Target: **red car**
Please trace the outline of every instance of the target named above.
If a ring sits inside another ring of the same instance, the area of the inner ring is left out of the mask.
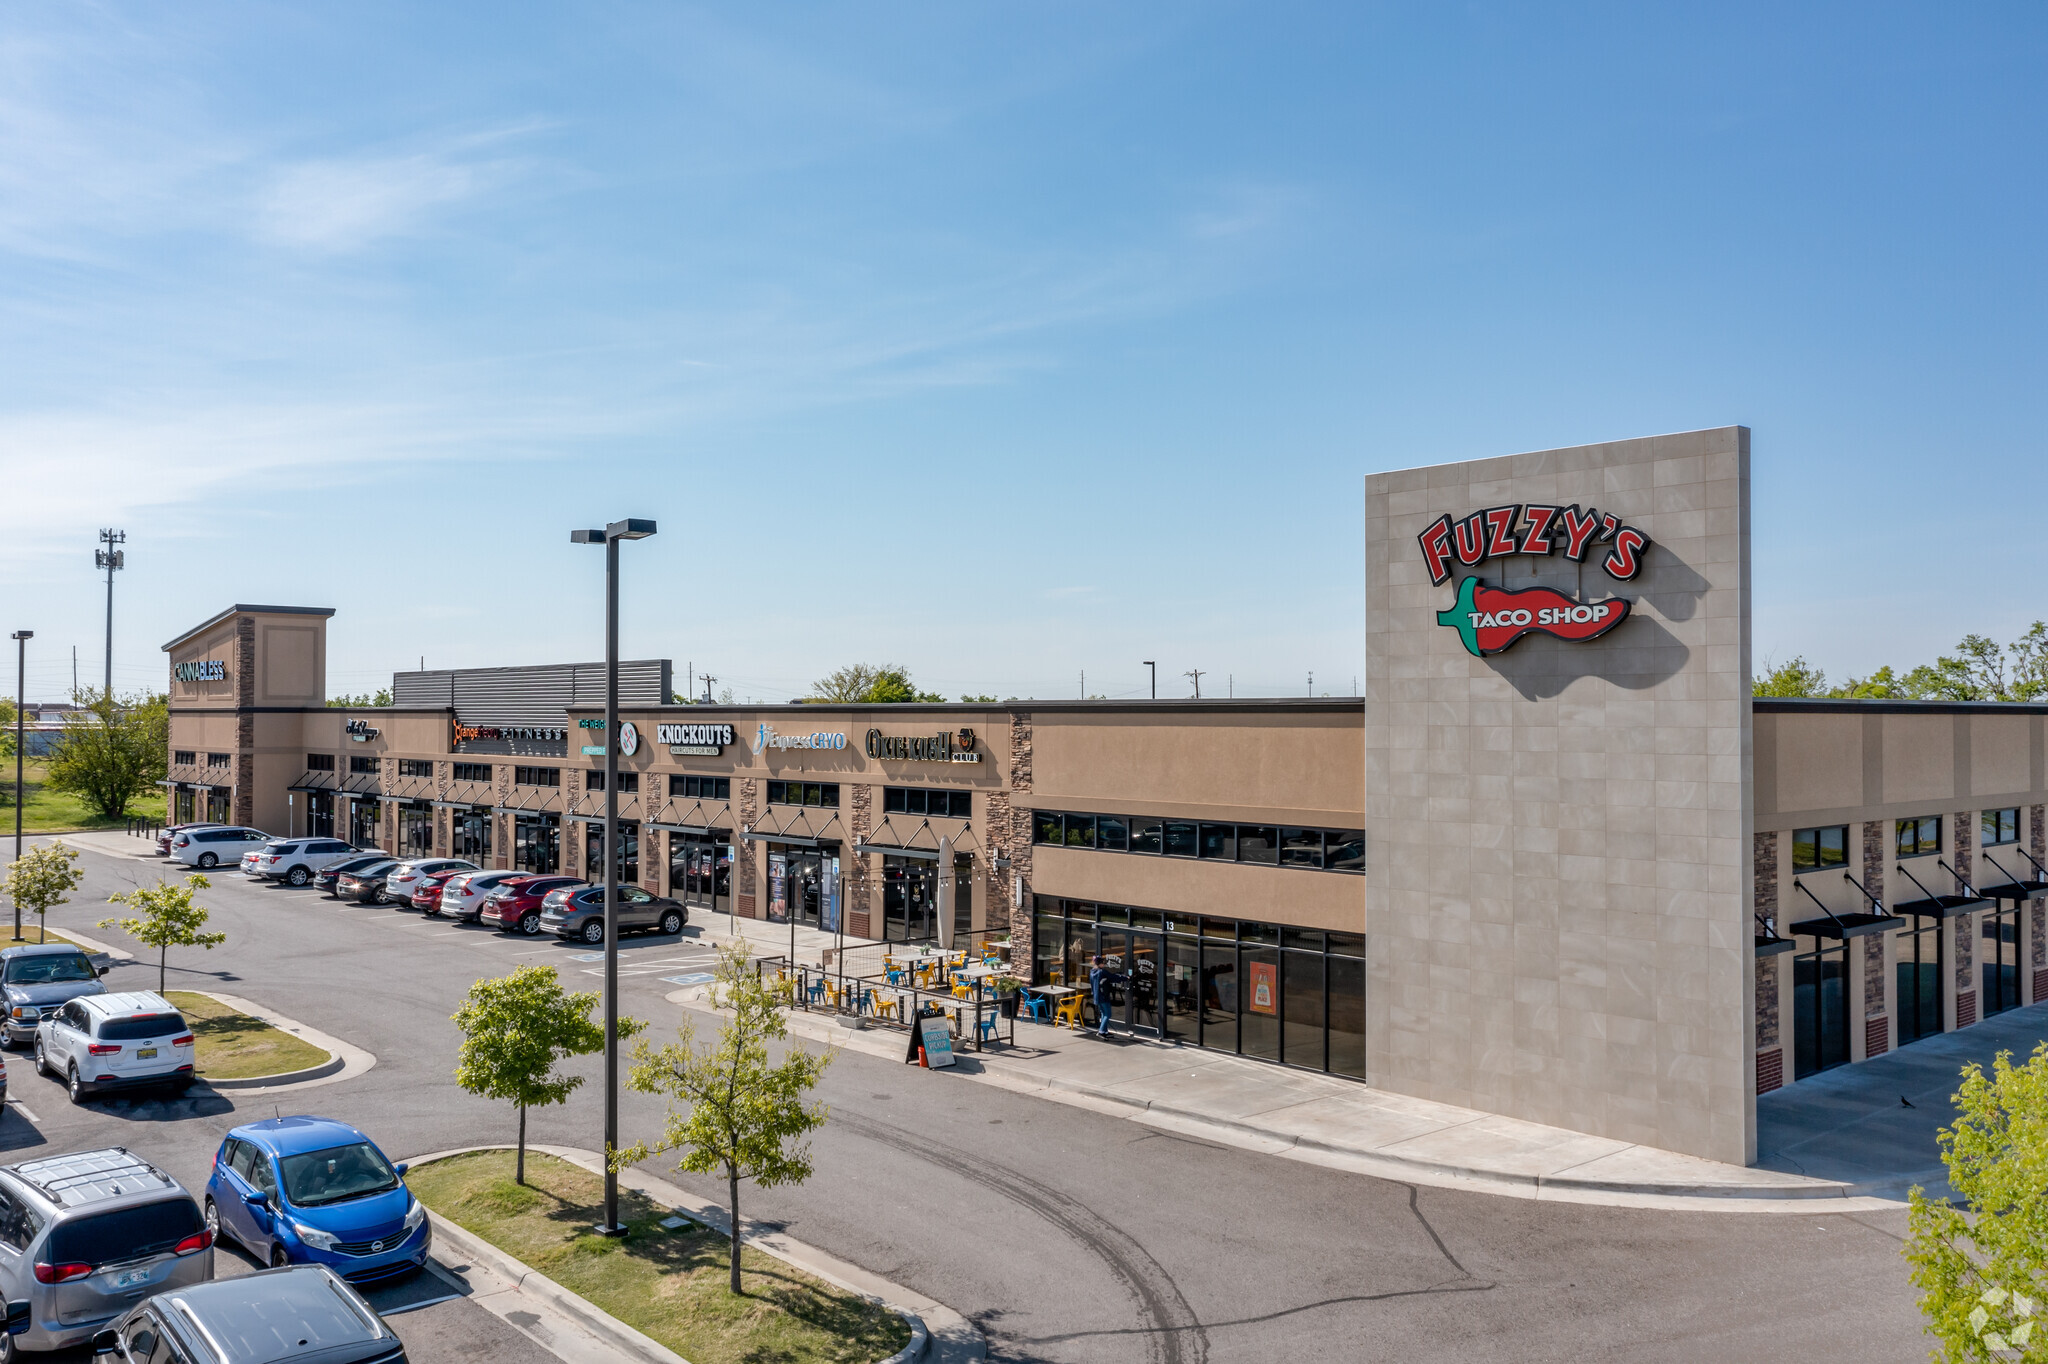
[[[414,885],[412,892],[412,907],[420,910],[428,917],[437,916],[443,890],[450,879],[463,872],[476,870],[468,866],[459,866],[421,876]]]
[[[585,884],[580,877],[556,874],[529,874],[512,878],[501,884],[486,897],[479,911],[479,923],[494,924],[503,932],[520,932],[531,935],[540,933],[543,900],[552,891]]]

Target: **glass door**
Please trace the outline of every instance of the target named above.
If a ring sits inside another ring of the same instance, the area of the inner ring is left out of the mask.
[[[1845,945],[1840,944],[1794,955],[1795,1078],[1802,1078],[1849,1061],[1847,968]]]
[[[514,865],[516,869],[534,874],[551,874],[559,869],[559,819],[553,815],[539,816],[519,815],[515,821],[515,850]]]
[[[1099,952],[1102,967],[1107,971],[1126,978],[1123,984],[1113,980],[1106,986],[1107,1011],[1113,1021],[1129,1022],[1131,991],[1128,987],[1129,963],[1131,959],[1131,935],[1127,929],[1102,927],[1099,931]],[[1076,983],[1084,989],[1090,989],[1089,964],[1084,961],[1080,978]],[[1094,1003],[1091,990],[1090,1005]]]
[[[1165,939],[1165,950],[1161,1005],[1165,1034],[1189,1042],[1197,1041],[1198,982],[1200,971],[1200,940],[1190,937],[1170,936]]]
[[[2019,982],[2017,958],[2018,911],[2016,906],[2010,909],[1992,910],[1981,915],[1980,965],[1981,977],[1980,1012],[1986,1016],[2017,1007],[2019,1003]]]
[[[689,907],[722,912],[723,887],[720,882],[720,844],[679,837],[671,842],[671,894]]]
[[[334,818],[333,793],[323,791],[306,793],[307,833],[310,837],[326,839],[334,838]]]
[[[1913,929],[1898,935],[1895,973],[1898,1001],[1897,1029],[1900,1046],[1942,1032],[1941,979],[1945,962],[1940,919],[1915,915]]]
[[[1129,935],[1127,962],[1125,966],[1127,1005],[1124,1021],[1132,1027],[1148,1029],[1158,1036],[1161,1029],[1161,996],[1164,979],[1162,968],[1162,939],[1157,935],[1133,932]]]
[[[822,927],[821,902],[821,859],[817,849],[791,850],[788,856],[790,884],[788,892],[792,911],[800,922],[813,927]]]

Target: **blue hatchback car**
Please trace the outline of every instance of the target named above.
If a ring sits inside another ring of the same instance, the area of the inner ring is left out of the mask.
[[[272,1119],[231,1129],[217,1154],[206,1189],[205,1219],[216,1238],[229,1238],[272,1266],[300,1263],[322,1264],[350,1283],[369,1283],[414,1272],[424,1265],[432,1239],[426,1210],[403,1183],[405,1165],[393,1165],[366,1135],[346,1123],[309,1116]]]

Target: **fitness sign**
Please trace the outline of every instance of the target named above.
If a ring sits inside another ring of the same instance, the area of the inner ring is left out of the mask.
[[[1560,553],[1570,562],[1582,563],[1608,545],[1598,564],[1612,578],[1627,581],[1640,573],[1650,541],[1642,531],[1596,509],[1542,504],[1513,504],[1482,509],[1458,520],[1443,514],[1417,537],[1433,585],[1448,583],[1457,567],[1477,567],[1489,558]],[[1516,590],[1487,586],[1475,575],[1461,580],[1455,603],[1437,614],[1438,625],[1456,629],[1467,652],[1481,657],[1502,652],[1528,633],[1542,633],[1573,642],[1584,642],[1605,634],[1630,614],[1631,602],[1618,596],[1587,603],[1545,586]]]

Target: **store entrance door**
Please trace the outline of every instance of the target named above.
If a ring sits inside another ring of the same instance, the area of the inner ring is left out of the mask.
[[[1100,930],[1100,947],[1106,968],[1125,977],[1123,983],[1110,989],[1112,1018],[1134,1029],[1144,1028],[1159,1036],[1164,975],[1162,969],[1163,949],[1160,935],[1105,927]],[[1085,965],[1080,983],[1086,984]]]
[[[724,844],[698,839],[679,839],[672,844],[670,893],[687,907],[721,913],[729,912],[729,867],[724,864]]]

